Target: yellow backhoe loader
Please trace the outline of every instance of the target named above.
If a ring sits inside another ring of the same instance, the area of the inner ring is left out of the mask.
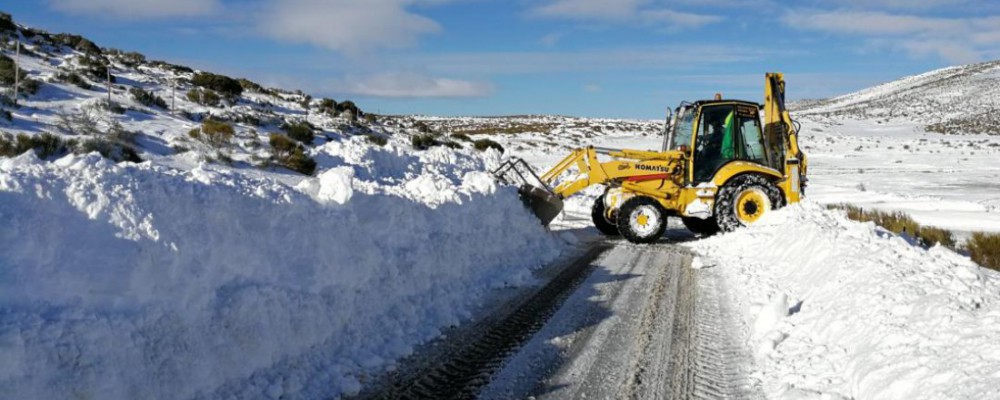
[[[766,73],[764,105],[749,101],[716,99],[681,104],[668,116],[661,151],[651,151],[589,147],[577,149],[540,177],[521,159],[510,159],[494,172],[502,182],[518,185],[524,202],[546,225],[562,211],[564,199],[592,185],[605,185],[607,190],[594,202],[592,216],[596,228],[606,235],[621,235],[633,243],[650,243],[659,239],[666,227],[667,217],[680,217],[687,228],[698,234],[708,235],[752,224],[769,211],[800,200],[806,183],[806,157],[798,147],[797,128],[785,106],[785,83],[782,73]]]

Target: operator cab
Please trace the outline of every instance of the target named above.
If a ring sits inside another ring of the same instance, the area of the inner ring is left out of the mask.
[[[712,181],[717,171],[725,164],[736,161],[750,162],[780,171],[783,162],[784,140],[767,141],[762,129],[760,115],[761,105],[752,102],[733,100],[711,100],[692,103],[683,103],[676,109],[666,134],[663,151],[676,150],[684,153],[688,160],[686,179],[693,184]]]

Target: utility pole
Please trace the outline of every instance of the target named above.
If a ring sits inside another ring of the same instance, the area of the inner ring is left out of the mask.
[[[176,107],[176,94],[177,80],[172,78],[171,83],[171,90],[172,88],[171,95],[171,114],[175,113]]]
[[[16,43],[16,55],[14,69],[15,80],[14,89],[14,97],[13,101],[16,108],[18,104],[19,91],[20,77],[20,67],[19,69],[20,61],[20,42],[19,39]]]
[[[112,103],[112,99],[111,76],[111,66],[110,61],[109,61],[106,66],[107,70],[107,84],[108,100],[108,104],[110,110]]]

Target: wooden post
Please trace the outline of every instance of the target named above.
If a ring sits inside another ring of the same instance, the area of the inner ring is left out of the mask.
[[[20,61],[20,42],[18,39],[16,46],[16,55],[14,69],[15,80],[14,89],[14,98],[13,100],[15,108],[18,104],[19,91],[20,77],[20,67],[19,69]]]
[[[108,100],[108,104],[110,110],[112,103],[112,99],[111,76],[111,66],[110,61],[109,61],[106,66],[107,70],[107,82]]]
[[[171,106],[171,111],[172,115],[175,112],[176,108],[176,89],[177,83],[176,79],[174,79],[170,82],[172,83]]]

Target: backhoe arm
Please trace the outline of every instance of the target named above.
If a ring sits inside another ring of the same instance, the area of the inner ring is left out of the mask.
[[[778,136],[785,141],[784,165],[782,167],[786,179],[782,184],[787,190],[790,203],[799,201],[807,169],[807,161],[806,156],[799,147],[797,129],[785,105],[785,83],[782,73],[767,73],[765,81],[765,129],[771,138]]]

